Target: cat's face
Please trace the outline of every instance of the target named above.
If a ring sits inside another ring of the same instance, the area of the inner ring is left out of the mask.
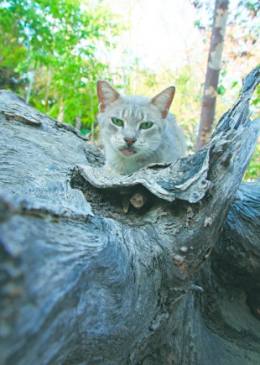
[[[162,131],[164,127],[165,121],[174,93],[174,87],[168,88],[151,100],[143,97],[132,96],[126,97],[120,96],[106,81],[99,81],[98,86],[98,93],[100,104],[100,112],[98,116],[103,143],[105,147],[113,150],[122,157],[129,158],[141,157],[146,158],[157,150],[162,141]]]

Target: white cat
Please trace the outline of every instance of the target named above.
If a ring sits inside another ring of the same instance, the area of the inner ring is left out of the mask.
[[[185,154],[186,150],[186,145],[183,133],[172,115],[167,113],[174,97],[175,90],[172,86],[164,90],[153,98],[149,99],[141,96],[122,96],[105,81],[98,81],[97,86],[97,90],[99,102],[99,110],[98,119],[102,143],[104,147],[106,166],[110,168],[114,173],[121,174],[129,174],[151,163],[166,162],[172,162]]]

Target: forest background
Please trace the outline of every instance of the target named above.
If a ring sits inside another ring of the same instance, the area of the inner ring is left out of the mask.
[[[176,86],[176,94],[171,111],[175,114],[180,125],[184,128],[190,150],[194,147],[200,119],[201,103],[206,72],[215,1],[205,0],[165,0],[159,1],[135,0],[0,0],[0,88],[11,89],[17,93],[38,109],[62,123],[68,123],[78,128],[83,135],[89,134],[94,140],[97,130],[95,120],[98,109],[96,93],[96,82],[99,78],[108,80],[122,93],[152,96],[171,84]],[[230,0],[221,69],[217,92],[217,105],[214,119],[216,123],[221,116],[237,99],[243,77],[260,62],[260,3],[256,0]],[[249,179],[260,178],[260,143],[257,148],[244,178]],[[252,118],[259,117],[260,89],[258,88],[251,103]]]

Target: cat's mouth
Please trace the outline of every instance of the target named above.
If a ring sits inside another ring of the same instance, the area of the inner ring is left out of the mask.
[[[120,149],[120,152],[125,156],[131,156],[135,154],[136,154],[135,148],[134,150],[132,147],[125,147],[127,148]]]

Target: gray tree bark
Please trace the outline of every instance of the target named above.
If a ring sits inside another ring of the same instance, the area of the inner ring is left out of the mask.
[[[202,103],[200,121],[198,136],[197,135],[196,149],[198,150],[209,141],[215,114],[218,82],[221,66],[223,46],[224,46],[224,40],[228,11],[229,0],[215,0],[214,18],[213,23],[208,59]]]
[[[91,144],[78,135],[75,129],[61,125],[33,109],[12,93],[4,92],[0,93],[0,308],[0,365],[122,365],[131,364],[156,365],[160,364],[183,365],[254,365],[260,362],[260,324],[259,319],[260,297],[260,186],[255,183],[239,186],[244,172],[254,148],[259,130],[259,122],[250,122],[248,104],[253,91],[260,78],[260,68],[252,71],[245,80],[240,99],[221,119],[210,143],[197,153],[172,164],[151,166],[130,176],[118,177],[109,175],[103,166],[103,155]]]

